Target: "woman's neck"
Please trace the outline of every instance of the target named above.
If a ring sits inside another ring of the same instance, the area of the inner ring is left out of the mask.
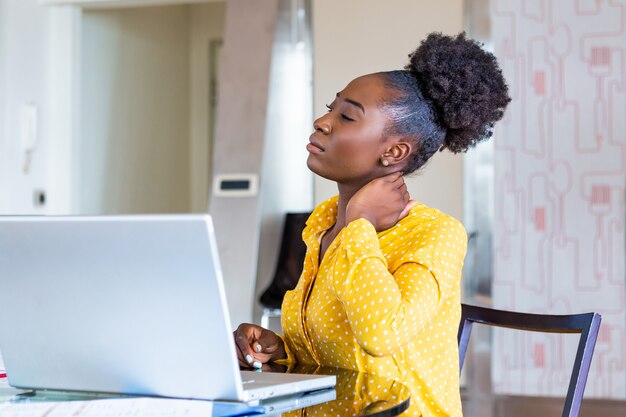
[[[347,185],[338,183],[338,196],[337,217],[335,225],[333,228],[337,231],[343,229],[346,225],[346,212],[347,206],[352,196],[362,188],[362,185]]]
[[[338,183],[338,198],[336,222],[331,228],[326,231],[321,241],[320,248],[319,261],[321,264],[324,254],[334,239],[346,225],[346,210],[349,202],[353,195],[361,189],[363,185],[347,185]]]

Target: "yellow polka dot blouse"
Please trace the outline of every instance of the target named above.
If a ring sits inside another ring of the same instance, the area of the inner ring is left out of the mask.
[[[295,290],[287,292],[282,305],[282,327],[289,362],[334,366],[377,374],[403,382],[411,391],[411,406],[405,415],[426,416],[461,416],[457,335],[460,317],[460,280],[467,239],[464,227],[456,220],[437,210],[418,203],[413,207],[408,215],[393,227],[377,234],[373,225],[364,219],[353,221],[342,230],[330,245],[320,264],[319,255],[321,236],[336,222],[337,196],[317,206],[308,220],[302,236],[308,248],[303,271]]]

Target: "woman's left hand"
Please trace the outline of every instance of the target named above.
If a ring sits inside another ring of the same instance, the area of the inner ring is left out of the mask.
[[[241,367],[250,367],[261,368],[262,365],[274,360],[283,359],[287,358],[287,356],[282,339],[272,331],[253,324],[241,323],[233,333],[239,362]]]
[[[411,200],[405,183],[403,178],[402,173],[394,173],[375,179],[371,181],[354,194],[348,203],[346,210],[346,223],[362,218],[367,219],[374,226],[377,231],[385,230],[395,225],[398,221],[406,216],[415,203],[415,201]]]

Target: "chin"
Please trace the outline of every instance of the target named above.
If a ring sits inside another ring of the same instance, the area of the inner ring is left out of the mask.
[[[320,174],[318,167],[316,167],[316,162],[311,154],[310,153],[307,159],[307,166],[309,169],[309,170],[318,175],[322,176],[324,175]]]
[[[307,166],[311,172],[312,171],[315,174],[319,176],[328,180],[335,181],[337,181],[333,178],[328,176],[319,165],[320,165],[318,160],[317,162],[314,157],[313,158],[311,154],[307,159]]]

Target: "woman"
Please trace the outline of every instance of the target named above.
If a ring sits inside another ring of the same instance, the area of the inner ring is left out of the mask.
[[[410,200],[403,176],[419,169],[439,150],[462,152],[489,137],[494,123],[502,117],[504,109],[510,100],[507,87],[494,56],[482,50],[479,44],[461,34],[455,37],[431,33],[412,54],[405,70],[376,73],[356,78],[345,87],[328,107],[328,113],[316,120],[309,144],[307,165],[316,174],[337,182],[339,195],[319,205],[312,214],[303,233],[308,252],[297,288],[286,294],[282,307],[283,336],[250,324],[242,324],[234,333],[241,365],[258,367],[267,362],[295,362],[335,366],[378,374],[404,382],[411,391],[410,415],[439,416],[461,416],[457,336],[460,317],[460,279],[467,238],[463,226],[456,220],[436,210]]]

